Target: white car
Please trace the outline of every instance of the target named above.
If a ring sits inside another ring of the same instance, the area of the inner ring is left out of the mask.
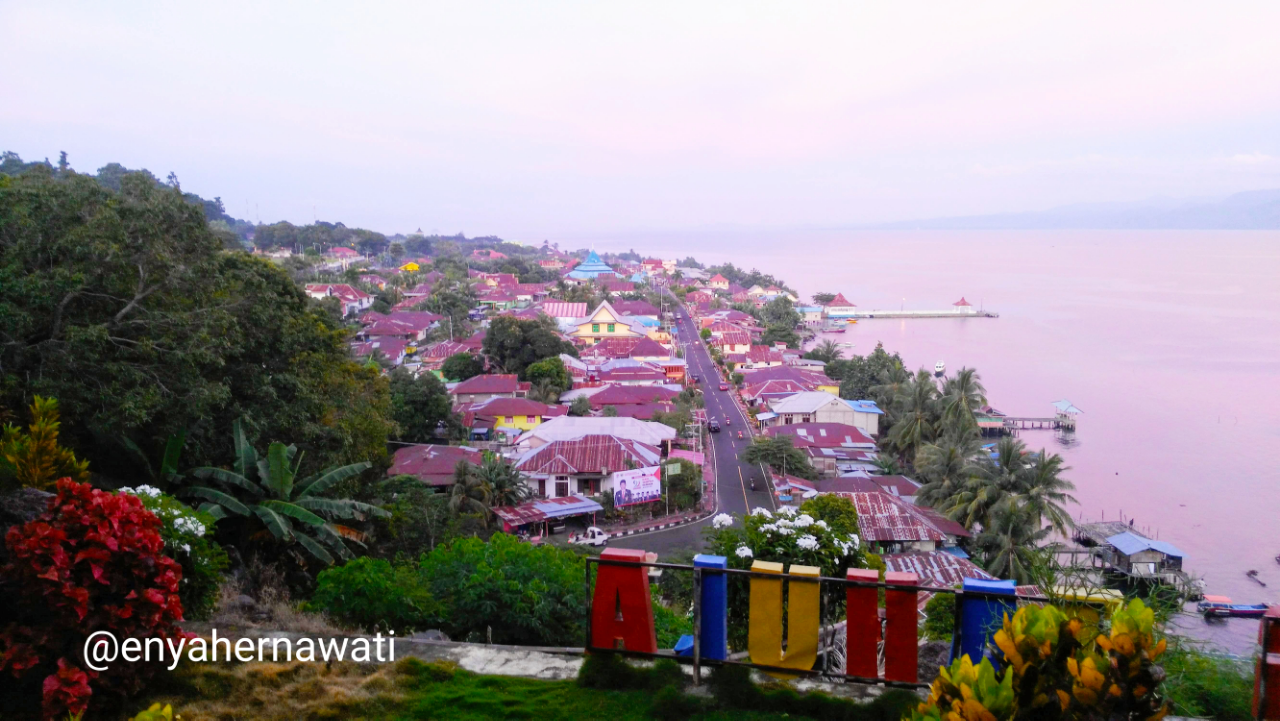
[[[587,529],[583,534],[572,537],[569,541],[570,544],[580,545],[603,546],[607,543],[609,534],[598,527],[592,526]]]

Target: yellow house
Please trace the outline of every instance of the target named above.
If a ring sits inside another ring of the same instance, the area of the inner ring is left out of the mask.
[[[402,271],[409,272],[416,272],[420,270],[420,267],[418,263],[411,260],[398,268]]]
[[[576,327],[570,335],[575,339],[592,346],[604,339],[613,338],[638,338],[648,334],[646,330],[633,327],[631,320],[617,312],[608,302],[604,300],[591,314],[577,322]]]
[[[825,392],[829,393],[833,395],[839,396],[839,384],[833,385],[817,385],[816,390]]]
[[[471,407],[466,415],[473,414],[476,422],[486,425],[491,424],[494,429],[506,431],[510,436],[536,428],[547,418],[564,415],[568,409],[560,406],[552,406],[524,398],[512,398],[496,397]]]

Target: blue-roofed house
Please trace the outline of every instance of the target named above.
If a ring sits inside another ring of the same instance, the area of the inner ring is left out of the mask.
[[[794,307],[795,311],[801,315],[804,324],[810,326],[819,326],[823,323],[824,310],[822,306],[812,305],[798,305]]]
[[[854,420],[853,425],[873,439],[879,436],[879,422],[884,413],[873,400],[847,400],[844,402],[854,409]]]
[[[614,270],[602,260],[594,250],[591,250],[586,260],[576,266],[568,273],[566,277],[579,280],[588,280],[597,278],[600,274],[613,274]]]
[[[1166,580],[1164,577],[1181,571],[1184,554],[1181,550],[1169,543],[1147,538],[1133,531],[1125,531],[1106,538],[1106,542],[1112,551],[1110,562],[1113,568],[1131,576],[1161,580]]]

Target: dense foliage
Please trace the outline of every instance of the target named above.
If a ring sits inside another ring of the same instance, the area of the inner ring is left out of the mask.
[[[416,376],[404,368],[398,368],[389,374],[389,383],[391,415],[398,428],[397,439],[413,443],[429,443],[461,437],[463,430],[460,419],[453,411],[451,399],[444,384],[431,373],[422,373]]]
[[[441,368],[442,375],[449,381],[462,381],[484,373],[484,359],[469,353],[463,352],[452,355],[445,360]]]
[[[325,612],[334,618],[369,631],[395,631],[402,634],[428,628],[440,615],[439,605],[434,599],[422,574],[411,565],[393,564],[385,560],[363,557],[321,572],[317,579],[317,589],[307,605],[308,610]]]
[[[499,316],[491,320],[483,342],[483,351],[490,364],[500,372],[518,374],[522,380],[526,379],[527,368],[541,360],[558,356],[563,353],[576,357],[578,352],[572,343],[561,339],[553,320],[544,315],[537,320],[523,320],[508,316]]]
[[[228,554],[212,539],[216,519],[212,514],[196,511],[152,486],[143,485],[136,488],[122,487],[119,492],[135,495],[147,510],[154,514],[161,522],[160,531],[166,554],[180,563],[182,570],[179,593],[186,620],[201,620],[207,617],[218,601],[224,572],[228,566]]]
[[[186,485],[179,494],[207,501],[199,508],[219,518],[227,518],[238,548],[248,547],[250,538],[263,527],[280,547],[290,549],[295,542],[312,558],[326,564],[332,563],[334,553],[342,558],[352,558],[345,539],[358,539],[362,534],[327,519],[334,518],[364,520],[369,516],[388,516],[385,510],[360,501],[323,497],[326,491],[345,480],[354,477],[371,466],[366,462],[331,468],[305,479],[298,477],[302,459],[295,446],[273,441],[262,459],[247,440],[240,422],[236,421],[232,428],[236,460],[230,469],[204,467],[193,470],[191,475],[212,485]]]
[[[123,174],[116,192],[74,171],[57,174],[37,168],[15,177],[0,176],[0,374],[0,405],[18,408],[34,395],[58,398],[65,417],[63,441],[94,460],[97,471],[129,478],[140,471],[131,454],[119,453],[122,434],[150,453],[175,434],[187,432],[188,453],[197,464],[229,461],[220,430],[243,415],[249,437],[292,438],[321,466],[342,460],[382,458],[388,431],[386,382],[349,359],[347,332],[304,294],[283,269],[241,252],[224,252],[222,240],[210,229],[202,209],[188,203],[176,188],[160,186],[143,174]]]
[[[750,445],[746,446],[738,456],[744,463],[768,465],[774,472],[806,479],[816,479],[818,475],[817,470],[811,465],[805,452],[794,447],[792,436],[785,434],[780,434],[773,436],[757,436]]]
[[[118,639],[177,638],[183,611],[179,595],[180,565],[165,555],[160,521],[133,495],[108,493],[63,478],[48,511],[36,520],[10,529],[5,538],[10,560],[0,569],[0,597],[5,598],[5,619],[0,628],[0,688],[10,705],[43,698],[43,714],[47,719],[84,710],[93,694],[129,694],[138,691],[146,678],[158,670],[155,664],[117,663],[98,673],[80,666],[80,652],[86,640],[97,631],[111,631]],[[5,709],[16,716],[35,716],[11,705]]]

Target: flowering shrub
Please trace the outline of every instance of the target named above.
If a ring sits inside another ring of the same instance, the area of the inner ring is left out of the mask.
[[[826,521],[798,512],[794,507],[784,506],[775,513],[763,508],[755,508],[743,520],[742,527],[714,522],[705,532],[710,553],[726,556],[730,568],[749,569],[755,560],[760,560],[820,567],[826,577],[843,577],[846,568],[861,568],[867,566],[858,535],[835,531]],[[744,581],[729,584],[729,624],[732,644],[739,649],[745,645],[749,602],[748,584]],[[824,588],[824,622],[843,616],[845,601],[844,588]]]
[[[0,596],[5,602],[5,619],[0,628],[0,693],[20,704],[41,699],[46,719],[84,711],[92,693],[128,694],[138,690],[159,665],[117,662],[102,672],[91,671],[80,657],[85,640],[96,631],[110,631],[118,639],[177,638],[181,633],[174,623],[183,618],[179,595],[180,565],[164,555],[159,521],[134,495],[103,492],[65,478],[57,481],[57,494],[46,513],[32,522],[11,528],[5,538],[10,560],[0,570]],[[9,707],[5,711],[17,715],[34,715],[34,710]]]
[[[6,425],[0,429],[0,488],[14,485],[44,490],[59,478],[68,476],[80,481],[88,481],[88,461],[77,460],[73,452],[59,445],[58,439],[60,426],[57,399],[35,396],[30,409],[32,421],[26,432],[14,425]]]
[[[179,592],[185,617],[189,619],[204,619],[211,613],[217,603],[223,572],[228,566],[227,554],[212,538],[215,517],[208,513],[197,511],[152,486],[143,485],[136,488],[124,487],[119,492],[135,495],[147,509],[157,516],[161,523],[160,533],[164,541],[166,554],[181,564],[182,570]]]

